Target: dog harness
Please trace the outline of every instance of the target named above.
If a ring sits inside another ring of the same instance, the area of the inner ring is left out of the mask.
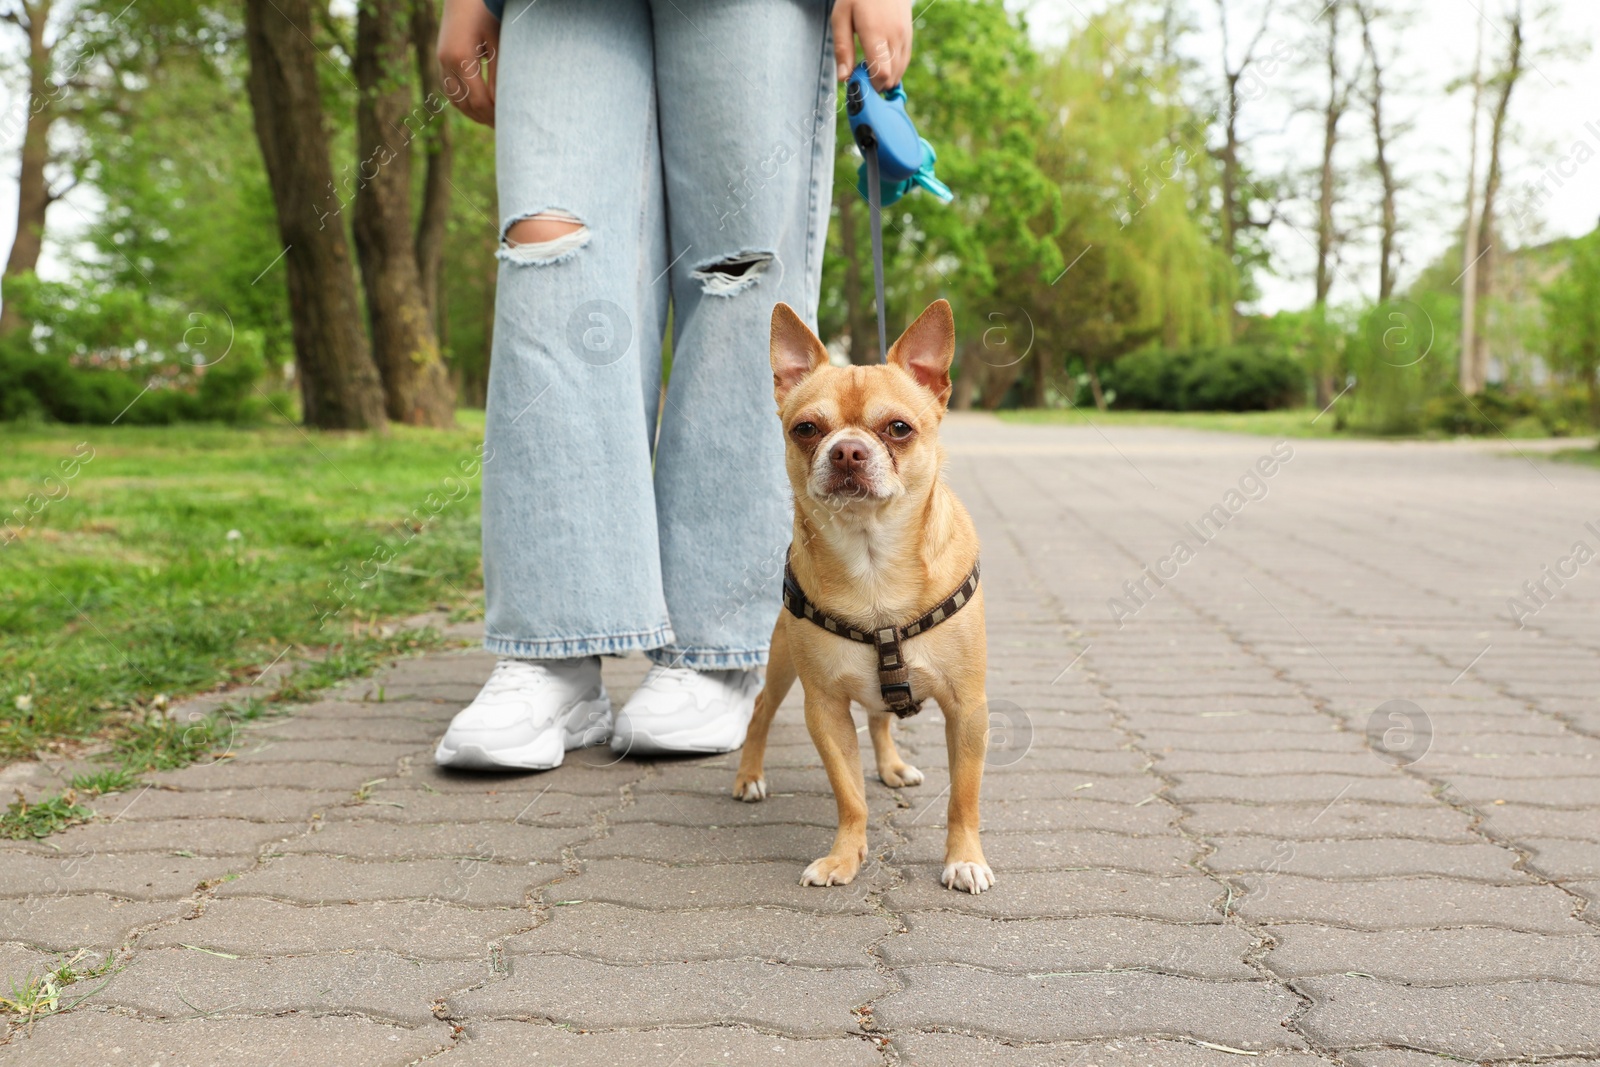
[[[786,559],[783,587],[783,605],[793,616],[807,620],[829,632],[856,642],[872,645],[877,651],[880,692],[887,707],[902,719],[921,711],[922,701],[915,698],[911,692],[909,668],[902,654],[901,641],[924,632],[948,618],[969,602],[976,591],[979,580],[979,566],[977,562],[960,586],[947,598],[928,612],[906,625],[864,631],[824,612],[808,599]]]

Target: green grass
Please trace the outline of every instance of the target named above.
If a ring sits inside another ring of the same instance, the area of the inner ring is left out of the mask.
[[[9,980],[9,995],[0,994],[0,1012],[17,1016],[23,1024],[31,1024],[34,1019],[77,1006],[105,985],[63,1004],[64,994],[69,987],[83,980],[101,977],[111,970],[115,962],[114,956],[107,954],[98,964],[84,965],[88,952],[82,950],[69,957],[60,957],[50,969],[39,975],[28,974],[22,978]]]
[[[1551,453],[1549,457],[1557,460],[1591,466],[1600,469],[1600,447],[1584,449],[1568,449]]]
[[[327,661],[302,668],[283,697],[299,697],[417,644],[417,636],[374,640],[372,623],[439,606],[467,610],[480,586],[478,476],[481,415],[463,412],[461,429],[442,432],[395,427],[387,436],[306,432],[290,426],[248,430],[209,426],[0,428],[0,450],[8,457],[0,484],[0,760],[95,735],[116,739],[118,762],[135,774],[215,744],[189,723],[188,738],[156,735],[149,711],[184,695],[251,680],[286,650],[332,647]]]
[[[73,791],[87,794],[92,797],[125,792],[137,785],[139,780],[136,773],[122,766],[117,766],[93,773],[74,776],[71,783]]]
[[[1153,426],[1252,434],[1282,438],[1321,438],[1337,436],[1334,411],[1319,417],[1319,410],[1311,408],[1239,413],[1223,412],[1096,411],[1092,408],[1024,409],[1006,410],[995,413],[1004,421],[1018,424],[1087,425],[1110,427],[1138,427]]]
[[[1020,424],[1071,425],[1092,425],[1106,427],[1137,427],[1154,426],[1260,435],[1278,438],[1329,438],[1338,436],[1377,439],[1377,435],[1351,433],[1336,427],[1337,408],[1322,416],[1316,408],[1285,409],[1253,412],[1173,412],[1118,410],[1099,412],[1092,408],[1061,409],[1010,409],[995,413],[1004,421]],[[1528,417],[1505,423],[1500,429],[1511,439],[1543,439],[1551,436],[1539,418]],[[1415,439],[1443,439],[1437,431],[1403,436]]]
[[[70,790],[56,796],[29,803],[19,791],[17,797],[0,816],[0,838],[15,840],[41,839],[74,825],[88,821],[94,814],[92,810],[77,803],[76,792]]]

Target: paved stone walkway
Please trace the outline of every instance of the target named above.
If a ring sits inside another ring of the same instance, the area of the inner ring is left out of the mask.
[[[851,888],[801,889],[797,874],[831,839],[832,803],[793,699],[774,730],[768,802],[747,807],[728,797],[735,757],[613,764],[605,750],[577,753],[552,774],[496,777],[444,775],[429,760],[430,744],[489,670],[481,652],[409,660],[239,737],[235,759],[159,776],[157,789],[104,801],[104,820],[0,855],[0,974],[16,977],[61,951],[115,952],[119,969],[84,1003],[0,1044],[0,1064],[506,1064],[1130,1064],[1412,1067],[1449,1062],[1593,1062],[1600,1057],[1600,758],[1600,563],[1561,563],[1578,540],[1600,549],[1600,474],[1456,445],[1297,442],[1274,465],[1270,440],[1159,430],[1015,427],[969,417],[949,427],[950,474],[983,534],[997,743],[985,787],[986,846],[1000,884],[977,899],[938,886],[946,774],[937,710],[910,722],[906,747],[928,782],[896,792],[871,781],[873,861]],[[638,658],[607,663],[609,685],[620,700],[643,672]],[[1550,595],[1526,602],[1520,629],[1506,601],[1540,579]],[[1274,472],[1229,497],[1259,461]],[[1558,589],[1542,567],[1578,573]]]

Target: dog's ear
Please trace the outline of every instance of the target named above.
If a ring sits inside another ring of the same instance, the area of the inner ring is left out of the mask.
[[[947,301],[940,299],[931,304],[896,341],[888,353],[888,362],[902,368],[937,397],[942,407],[947,402],[951,388],[949,373],[955,350],[955,333],[952,311]]]
[[[828,362],[827,349],[794,310],[785,303],[779,302],[774,307],[771,321],[770,360],[773,376],[775,397],[780,406],[790,391],[819,366]]]

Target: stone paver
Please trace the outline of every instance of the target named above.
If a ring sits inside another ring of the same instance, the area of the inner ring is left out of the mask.
[[[534,925],[537,920],[526,908],[473,909],[445,903],[414,900],[349,902],[321,905],[300,905],[253,897],[230,897],[208,901],[200,917],[154,929],[140,939],[141,946],[198,948],[241,956],[271,957],[314,954],[336,944],[339,951],[380,950],[415,959],[488,959],[491,947]]]
[[[152,1018],[181,1018],[240,1012],[330,1014],[354,1014],[416,1027],[433,1019],[431,1004],[438,996],[490,977],[490,961],[422,961],[387,952],[339,951],[315,955],[230,959],[204,950],[179,947],[142,950],[93,999],[97,1006],[121,1007]]]
[[[1600,475],[1463,445],[1301,441],[1267,486],[1202,544],[1191,529],[1272,446],[1271,440],[1153,429],[1015,426],[959,415],[948,422],[949,473],[984,536],[991,704],[998,713],[982,816],[999,884],[978,899],[939,886],[948,771],[938,708],[902,724],[903,750],[928,776],[922,787],[888,790],[869,769],[870,859],[853,886],[800,888],[799,867],[828,848],[835,808],[793,694],[774,727],[767,768],[775,795],[753,807],[727,797],[737,755],[644,762],[587,749],[548,774],[465,775],[435,769],[428,748],[493,663],[477,650],[406,660],[237,732],[229,759],[156,775],[154,788],[96,799],[99,818],[42,842],[0,843],[0,987],[78,950],[115,964],[72,1011],[9,1030],[0,1063],[644,1064],[765,1062],[1092,1067],[1220,1067],[1248,1060],[1276,1067],[1421,1067],[1452,1062],[1591,1062],[1600,1057],[1600,626],[1600,582],[1570,581],[1520,629],[1505,619],[1506,601],[1600,519]],[[36,797],[82,770],[81,761],[5,767],[0,784]],[[637,655],[605,664],[613,699],[624,700],[645,669]],[[1424,743],[1375,712],[1397,699],[1422,709]],[[1182,537],[1198,551],[1159,583],[1146,574]]]
[[[81,948],[105,951],[119,946],[141,927],[170,923],[192,913],[192,901],[147,902],[111,897],[102,894],[42,892],[36,895],[0,901],[0,924],[7,932],[6,936],[44,950],[66,953]]]
[[[37,1021],[30,1032],[0,1047],[0,1066],[11,1067],[42,1064],[99,1064],[108,1067],[149,1067],[203,1062],[211,1067],[233,1067],[310,1062],[333,1067],[400,1067],[451,1047],[451,1030],[445,1023],[409,1028],[357,1017],[319,1017],[303,1015],[272,1017],[241,1016],[163,1021],[92,1009],[81,1009],[70,1014]]]
[[[587,901],[550,908],[547,919],[538,928],[503,940],[505,951],[514,958],[526,954],[565,954],[587,957],[610,963],[630,963],[743,959],[784,962],[810,967],[860,967],[869,961],[869,948],[891,932],[894,924],[885,916],[847,912],[817,914],[772,907],[665,911],[649,911]],[[526,966],[541,966],[541,960],[528,959]]]
[[[1187,1034],[1215,1043],[1228,1042],[1245,1049],[1300,1046],[1304,1043],[1284,1025],[1297,1008],[1296,997],[1277,983],[1200,981],[1157,974],[1000,975],[969,967],[912,965],[897,969],[906,989],[878,1001],[873,1017],[889,1030],[970,1027],[1006,1040],[1045,1041],[1136,1036],[1143,1034]]]
[[[1022,973],[1123,971],[1154,966],[1169,973],[1209,978],[1251,979],[1259,973],[1244,961],[1259,943],[1257,936],[1239,925],[1174,923],[1107,916],[1079,919],[1048,919],[1008,921],[938,912],[923,912],[907,919],[908,930],[884,943],[879,953],[889,964],[958,963],[999,971]]]
[[[897,1043],[908,1067],[929,1067],[958,1064],[981,1064],[985,1067],[1239,1067],[1240,1051],[1230,1051],[1177,1040],[1141,1039],[1072,1043],[1002,1044],[996,1040],[952,1033],[920,1032],[909,1034]],[[1323,1067],[1334,1062],[1307,1051],[1271,1050],[1253,1052],[1248,1062],[1269,1067]]]
[[[1266,960],[1274,973],[1290,978],[1363,972],[1382,979],[1416,985],[1441,985],[1526,979],[1581,982],[1600,986],[1600,932],[1555,937],[1487,927],[1448,929],[1412,929],[1366,932],[1307,924],[1270,928],[1276,943]]]
[[[1330,1044],[1392,1044],[1423,1048],[1471,1060],[1504,1059],[1513,1056],[1600,1055],[1600,1036],[1595,1033],[1596,1020],[1600,1020],[1600,988],[1559,982],[1525,982],[1443,987],[1405,987],[1351,975],[1307,979],[1299,985],[1314,1001],[1303,1023],[1310,1038]]]
[[[458,859],[396,860],[384,862],[358,862],[326,856],[284,856],[263,864],[248,880],[235,879],[216,888],[217,898],[260,896],[297,903],[321,904],[351,901],[416,900],[483,907],[515,907],[521,905],[534,887],[558,876],[559,868],[549,864],[503,864],[496,861],[493,851],[485,847],[483,852]]]
[[[613,965],[572,957],[525,957],[506,979],[457,995],[449,1004],[457,1015],[484,1018],[547,1019],[585,1029],[612,1029],[688,1025],[710,1021],[739,1023],[796,1037],[823,1037],[856,1029],[855,1007],[890,990],[890,981],[865,964],[852,968],[812,968],[789,964],[721,960],[697,963]]]
[[[576,1032],[556,1025],[507,1021],[493,1021],[468,1027],[448,1053],[434,1061],[444,1067],[501,1067],[515,1063],[554,1063],[569,1067],[616,1067],[619,1063],[637,1067],[682,1067],[689,1064],[745,1064],[768,1063],[826,1064],[830,1067],[875,1067],[883,1062],[874,1042],[857,1038],[798,1039],[727,1025],[693,1029],[658,1029],[646,1031]]]

